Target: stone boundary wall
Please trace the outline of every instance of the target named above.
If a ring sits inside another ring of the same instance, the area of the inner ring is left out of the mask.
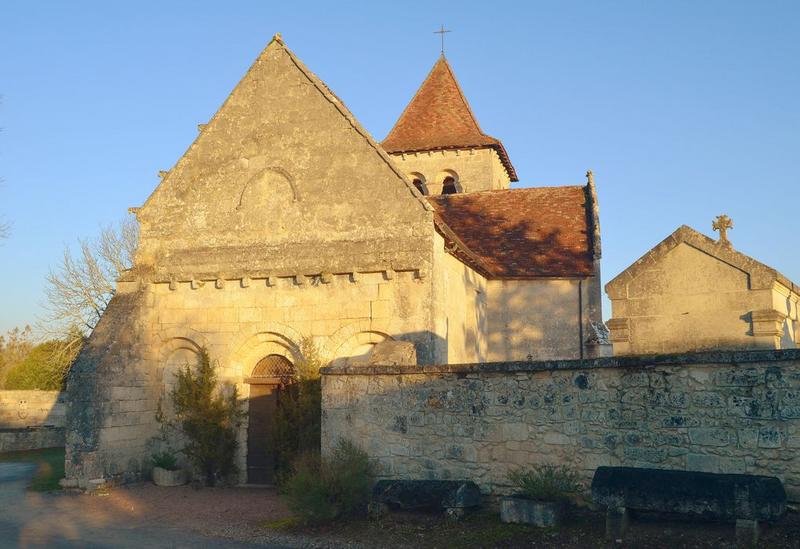
[[[746,473],[778,476],[784,483],[791,500],[800,501],[800,350],[727,352],[607,358],[569,361],[513,362],[418,367],[410,366],[327,367],[322,370],[322,451],[328,451],[338,438],[346,437],[360,444],[379,464],[381,478],[447,478],[475,480],[486,493],[503,494],[511,492],[505,475],[516,467],[548,463],[569,463],[588,480],[599,465],[620,465],[729,473]]]
[[[64,393],[57,391],[27,391],[5,390],[0,392],[0,452],[28,450],[51,447],[64,446],[66,406]]]

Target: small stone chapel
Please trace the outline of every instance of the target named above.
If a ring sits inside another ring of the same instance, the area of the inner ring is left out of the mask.
[[[140,225],[141,238],[133,266],[118,282],[115,295],[74,366],[68,386],[70,405],[67,432],[67,477],[83,486],[96,478],[135,478],[147,470],[158,428],[156,413],[179,367],[194,362],[203,347],[218,364],[220,381],[237,387],[249,414],[241,431],[239,464],[242,482],[261,483],[271,481],[264,430],[280,384],[301,357],[301,341],[312,341],[325,363],[358,365],[369,360],[372,347],[388,339],[413,343],[419,365],[519,360],[588,358],[599,353],[597,327],[601,325],[600,238],[597,198],[591,172],[585,185],[509,188],[518,178],[504,144],[482,131],[444,55],[440,57],[382,144],[375,141],[337,96],[275,36],[177,163],[162,174],[160,183],[141,207],[131,209]]]

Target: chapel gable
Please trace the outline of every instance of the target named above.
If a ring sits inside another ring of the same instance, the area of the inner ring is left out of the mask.
[[[724,234],[724,229],[732,227],[728,218],[722,215],[713,227],[723,227],[723,233],[717,242],[687,226],[682,226],[607,284],[606,291],[612,303],[612,318],[608,321],[615,355],[687,352],[717,349],[777,349],[796,348],[800,333],[798,310],[800,288],[774,269],[734,249]]]

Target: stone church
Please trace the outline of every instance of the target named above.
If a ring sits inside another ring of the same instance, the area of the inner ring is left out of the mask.
[[[337,96],[275,36],[197,137],[141,207],[132,208],[142,232],[134,266],[119,280],[115,294],[75,365],[69,381],[67,478],[85,487],[93,478],[133,478],[147,470],[158,426],[154,416],[179,367],[194,362],[201,347],[218,363],[221,382],[237,387],[251,418],[242,426],[239,462],[242,482],[266,482],[264,430],[280,377],[293,370],[303,341],[312,341],[326,363],[357,365],[367,359],[373,346],[388,339],[413,342],[419,365],[587,357],[598,354],[596,327],[601,325],[600,240],[597,199],[591,173],[585,185],[509,189],[518,177],[502,142],[483,133],[445,57],[439,59],[383,143],[375,142]]]

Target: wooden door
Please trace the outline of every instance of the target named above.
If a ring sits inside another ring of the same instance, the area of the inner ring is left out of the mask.
[[[288,359],[280,355],[271,354],[261,359],[254,368],[250,377],[244,380],[250,384],[248,431],[247,473],[248,484],[270,484],[274,482],[275,470],[275,449],[272,438],[272,426],[279,402],[281,388],[292,381],[294,374],[294,366]]]
[[[280,384],[250,384],[247,461],[247,483],[252,484],[271,484],[274,480],[274,450],[271,443],[271,433],[272,419],[276,413]]]

